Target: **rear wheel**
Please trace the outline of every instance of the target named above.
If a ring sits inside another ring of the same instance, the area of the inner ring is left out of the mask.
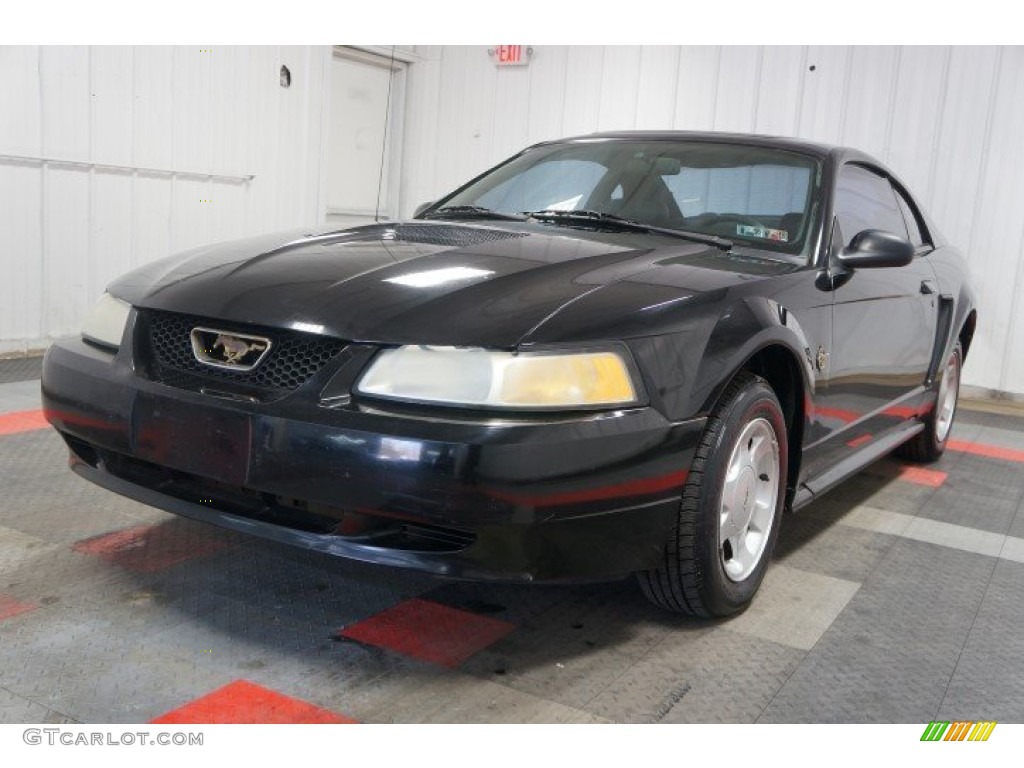
[[[725,616],[739,612],[747,606],[760,585],[776,539],[785,496],[788,456],[785,421],[777,397],[765,380],[744,371],[731,382],[710,417],[696,451],[683,492],[678,518],[666,545],[663,563],[658,568],[637,574],[641,587],[651,601],[670,610],[700,617]]]
[[[931,462],[937,460],[943,453],[946,447],[955,417],[959,392],[961,368],[963,359],[961,344],[957,342],[941,374],[935,406],[926,419],[924,429],[897,449],[897,454],[904,458],[919,462]]]

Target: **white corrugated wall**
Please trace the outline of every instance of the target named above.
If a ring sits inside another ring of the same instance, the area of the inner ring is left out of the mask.
[[[307,224],[320,218],[321,140],[324,108],[323,85],[329,47],[60,47],[0,47],[0,278],[0,354],[43,346],[48,338],[75,331],[88,308],[110,280],[135,265],[202,244]],[[291,88],[280,87],[280,66],[291,69]],[[72,165],[36,159],[76,161]]]
[[[605,129],[673,127],[774,133],[848,144],[878,155],[911,185],[949,238],[966,251],[979,294],[980,324],[965,376],[969,385],[1024,394],[1024,300],[1024,47],[536,47],[529,67],[496,69],[483,46],[467,47],[416,47],[408,71],[401,193],[402,210],[436,197],[523,146],[539,140]],[[323,216],[324,127],[329,106],[323,80],[331,55],[328,47],[232,48],[0,47],[0,155],[59,158],[158,171],[101,169],[0,158],[0,353],[41,346],[50,337],[75,330],[86,310],[108,280],[132,266],[194,245],[316,222]],[[292,88],[280,88],[277,75],[282,62],[292,70]],[[250,182],[202,175],[255,176]]]
[[[948,238],[965,250],[978,292],[980,321],[964,379],[967,385],[1024,394],[1024,151],[1024,47],[536,47],[528,67],[495,67],[484,46],[472,47],[416,47],[422,60],[410,66],[402,210],[436,197],[526,145],[541,140],[599,130],[670,128],[754,132],[801,137],[857,147],[879,157],[912,187]]]

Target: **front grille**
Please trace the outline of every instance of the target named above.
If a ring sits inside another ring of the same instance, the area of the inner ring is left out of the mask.
[[[255,396],[279,396],[296,389],[315,375],[347,345],[342,340],[294,331],[247,325],[164,311],[142,310],[140,314],[139,352],[150,378],[175,387],[196,390],[221,387]],[[272,340],[271,348],[265,359],[251,371],[233,371],[202,364],[193,355],[190,333],[197,325],[225,331],[263,336]]]

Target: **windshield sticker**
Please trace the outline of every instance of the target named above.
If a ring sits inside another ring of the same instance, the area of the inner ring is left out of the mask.
[[[764,239],[781,242],[788,242],[788,230],[771,229],[761,226],[757,226],[738,224],[736,227],[736,235]]]

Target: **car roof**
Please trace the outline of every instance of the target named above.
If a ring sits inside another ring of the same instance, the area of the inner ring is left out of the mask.
[[[653,140],[700,141],[735,144],[790,150],[821,157],[832,156],[846,160],[859,160],[883,167],[877,160],[856,149],[791,137],[728,132],[672,130],[629,130],[627,131],[607,131],[569,137],[542,143],[547,144],[568,143],[591,140]]]

